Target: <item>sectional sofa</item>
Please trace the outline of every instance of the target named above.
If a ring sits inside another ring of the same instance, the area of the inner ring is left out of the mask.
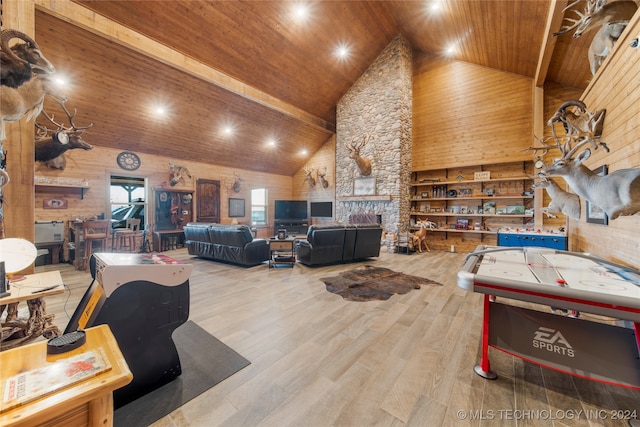
[[[296,247],[297,262],[311,266],[350,262],[379,256],[381,243],[382,229],[379,224],[354,224],[350,225],[311,225],[308,229],[306,240],[300,240]]]
[[[254,239],[249,227],[245,225],[226,225],[211,223],[190,222],[184,226],[185,242],[189,255],[195,255],[202,258],[248,266],[258,265],[268,260],[270,255],[268,242],[264,239]]]

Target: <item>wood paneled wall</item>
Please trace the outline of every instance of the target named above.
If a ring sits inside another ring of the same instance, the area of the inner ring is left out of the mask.
[[[325,202],[329,201],[333,202],[334,218],[316,218],[310,219],[310,223],[332,223],[335,219],[336,169],[336,159],[335,155],[336,139],[335,134],[325,143],[321,149],[317,152],[306,162],[305,166],[293,176],[293,187],[292,200],[306,200],[309,202]],[[307,181],[305,176],[304,167],[315,170],[320,169],[327,168],[326,178],[329,184],[327,188],[323,188],[315,172],[312,175],[316,182],[315,187],[311,187]]]
[[[414,59],[413,108],[413,136],[412,169],[428,169],[500,163],[517,160],[531,160],[531,155],[522,150],[531,145],[533,132],[532,113],[532,81],[528,78],[458,61],[445,60],[425,55],[415,54]]]
[[[109,191],[109,179],[112,174],[148,178],[150,189],[166,186],[169,188],[195,190],[196,179],[201,178],[221,181],[221,195],[220,206],[222,223],[231,223],[232,219],[228,217],[228,198],[245,198],[245,218],[235,218],[240,223],[250,224],[250,189],[255,188],[267,188],[270,202],[269,211],[269,222],[273,224],[273,199],[291,199],[293,177],[254,172],[237,168],[232,169],[203,163],[177,161],[170,158],[139,153],[141,160],[141,166],[138,170],[131,172],[124,171],[117,166],[115,159],[120,150],[96,147],[90,151],[75,150],[67,153],[67,168],[63,171],[50,169],[42,164],[36,163],[36,175],[52,178],[87,179],[90,187],[85,191],[83,200],[78,189],[38,188],[35,195],[35,221],[65,220],[65,228],[69,220],[81,217],[88,218],[101,214],[109,215],[110,208]],[[174,187],[169,186],[169,171],[168,164],[171,160],[177,165],[187,167],[192,177]],[[68,201],[68,209],[43,209],[43,200],[47,198],[62,198]],[[234,193],[231,186],[234,181],[234,172],[244,179],[239,193]],[[268,237],[272,231],[272,226],[258,229],[258,237]],[[153,194],[149,194],[150,210],[153,206]],[[194,193],[194,207],[196,204],[198,195]],[[151,211],[148,215],[150,222],[153,218]],[[67,240],[69,230],[65,229]]]

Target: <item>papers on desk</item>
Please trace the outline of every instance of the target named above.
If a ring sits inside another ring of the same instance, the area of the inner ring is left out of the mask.
[[[71,385],[95,376],[112,368],[100,347],[98,349],[79,354],[50,363],[46,363],[42,367],[23,372],[5,380],[2,389],[2,403],[0,409],[2,413],[20,405],[24,404]]]

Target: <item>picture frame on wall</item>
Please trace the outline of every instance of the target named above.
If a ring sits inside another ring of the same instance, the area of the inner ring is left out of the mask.
[[[376,182],[375,178],[355,178],[353,185],[353,195],[355,196],[376,195]]]
[[[228,217],[245,217],[245,199],[239,198],[229,198]]]
[[[608,225],[608,217],[602,208],[586,200],[586,222],[595,224]],[[599,167],[594,169],[593,168],[593,172],[600,176],[604,176],[607,175],[608,171],[607,165],[603,165]]]

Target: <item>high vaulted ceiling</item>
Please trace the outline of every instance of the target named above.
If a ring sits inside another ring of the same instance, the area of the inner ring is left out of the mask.
[[[95,123],[85,139],[94,145],[168,156],[177,160],[196,161],[290,176],[296,173],[313,153],[335,134],[336,104],[394,37],[400,34],[408,40],[417,55],[426,54],[441,58],[448,44],[459,41],[459,52],[452,58],[528,77],[540,82],[551,81],[577,88],[585,88],[590,77],[586,50],[595,31],[575,40],[569,35],[554,37],[548,34],[558,30],[566,1],[540,0],[443,0],[439,14],[429,13],[430,1],[312,1],[306,22],[295,21],[292,7],[297,2],[277,1],[75,1],[62,8],[37,7],[35,36],[45,56],[70,80],[67,106],[77,109],[76,124]],[[350,57],[339,61],[333,53],[340,43],[350,46]],[[168,116],[163,119],[155,117],[151,107],[157,103],[168,105]],[[221,132],[226,124],[236,128],[233,136]],[[53,113],[57,108],[47,100],[47,106]],[[558,27],[547,30],[548,20]],[[270,139],[276,141],[275,148],[267,144]],[[302,148],[309,150],[307,156],[300,154]]]

